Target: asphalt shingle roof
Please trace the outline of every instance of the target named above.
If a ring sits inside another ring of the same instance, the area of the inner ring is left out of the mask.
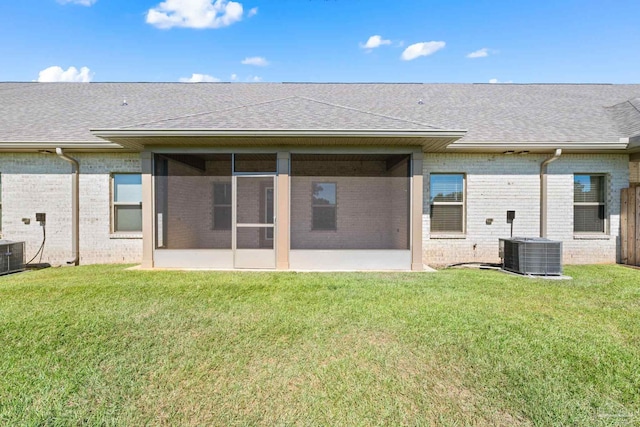
[[[631,136],[640,135],[640,98],[634,98],[607,108],[607,110],[611,115],[613,119],[618,125],[619,130],[625,135]]]
[[[246,84],[205,83],[199,84],[159,83],[0,83],[0,142],[103,142],[90,133],[90,129],[138,128],[285,129],[467,129],[467,134],[462,140],[468,142],[611,142],[640,133],[640,85],[518,84],[354,84],[274,83]]]
[[[356,109],[318,101],[304,97],[294,96],[286,98],[217,111],[179,117],[131,126],[129,128],[144,129],[268,129],[274,130],[295,129],[333,130],[338,129],[408,129],[415,130],[434,129],[434,127],[426,124],[363,111]]]

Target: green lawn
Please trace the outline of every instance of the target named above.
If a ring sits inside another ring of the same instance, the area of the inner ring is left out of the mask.
[[[0,425],[435,425],[640,425],[640,271],[617,266],[585,266],[565,268],[572,281],[532,280],[492,271],[447,270],[436,273],[346,273],[342,274],[128,271],[122,266],[91,266],[45,270],[0,277]]]

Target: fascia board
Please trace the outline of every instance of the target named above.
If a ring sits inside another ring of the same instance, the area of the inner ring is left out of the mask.
[[[5,152],[27,151],[50,150],[56,151],[54,150],[59,147],[65,149],[85,151],[93,151],[97,150],[104,151],[123,151],[123,148],[118,144],[110,142],[76,142],[64,141],[52,142],[30,141],[0,141],[0,151]]]
[[[462,142],[458,141],[453,143],[447,147],[447,151],[481,151],[485,150],[490,151],[507,151],[511,150],[528,151],[545,151],[552,150],[559,148],[570,151],[626,151],[629,145],[625,142],[478,142],[466,141]]]
[[[640,135],[637,135],[630,138],[628,138],[629,143],[628,144],[628,151],[633,153],[640,152]]]
[[[91,131],[92,134],[103,139],[130,137],[161,137],[165,136],[178,137],[231,137],[235,136],[248,137],[356,137],[380,138],[389,137],[401,138],[406,137],[410,138],[421,137],[444,137],[461,138],[466,134],[466,130],[446,130],[442,129],[426,130],[403,130],[393,129],[371,130],[356,130],[350,129],[342,130],[285,129],[279,130],[258,130],[236,129],[217,130],[205,129],[173,129],[159,130],[137,129],[96,129]]]

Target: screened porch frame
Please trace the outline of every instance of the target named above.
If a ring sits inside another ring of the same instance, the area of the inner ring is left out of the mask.
[[[345,252],[354,257],[354,266],[359,260],[366,269],[373,269],[371,265],[375,259],[385,260],[384,252],[396,252],[391,259],[396,259],[404,267],[391,269],[422,270],[422,236],[423,190],[422,150],[412,147],[315,147],[311,146],[297,147],[276,146],[264,147],[245,147],[231,146],[209,147],[162,147],[148,147],[141,154],[143,174],[143,268],[168,267],[167,263],[174,263],[176,267],[209,268],[237,268],[235,262],[236,242],[232,243],[231,255],[232,265],[228,265],[229,257],[225,257],[227,262],[211,262],[209,267],[199,266],[208,263],[208,252],[219,252],[224,250],[210,249],[178,250],[164,249],[156,249],[155,235],[155,189],[153,175],[153,154],[246,154],[277,153],[277,171],[273,173],[236,172],[232,168],[233,180],[238,176],[269,176],[274,178],[274,236],[275,268],[279,270],[287,270],[292,268],[315,269],[308,261],[314,254],[329,259],[340,260],[345,256]],[[401,250],[326,250],[316,251],[304,249],[307,253],[301,257],[306,261],[296,268],[297,261],[301,258],[299,251],[290,249],[290,201],[291,197],[290,178],[291,154],[352,154],[356,155],[371,154],[399,154],[410,155],[409,178],[409,188],[410,200],[408,226],[409,230],[409,248],[404,256],[399,256]],[[236,184],[234,180],[233,190],[234,198],[232,204],[236,206]],[[180,258],[192,262],[174,262]],[[234,217],[234,230],[238,226]],[[359,269],[346,266],[342,269]],[[294,265],[290,265],[294,254]],[[234,231],[231,238],[236,239]]]

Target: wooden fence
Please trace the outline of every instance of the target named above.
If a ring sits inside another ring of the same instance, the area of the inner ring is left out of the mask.
[[[621,190],[621,263],[629,265],[640,266],[640,186],[629,188]]]

